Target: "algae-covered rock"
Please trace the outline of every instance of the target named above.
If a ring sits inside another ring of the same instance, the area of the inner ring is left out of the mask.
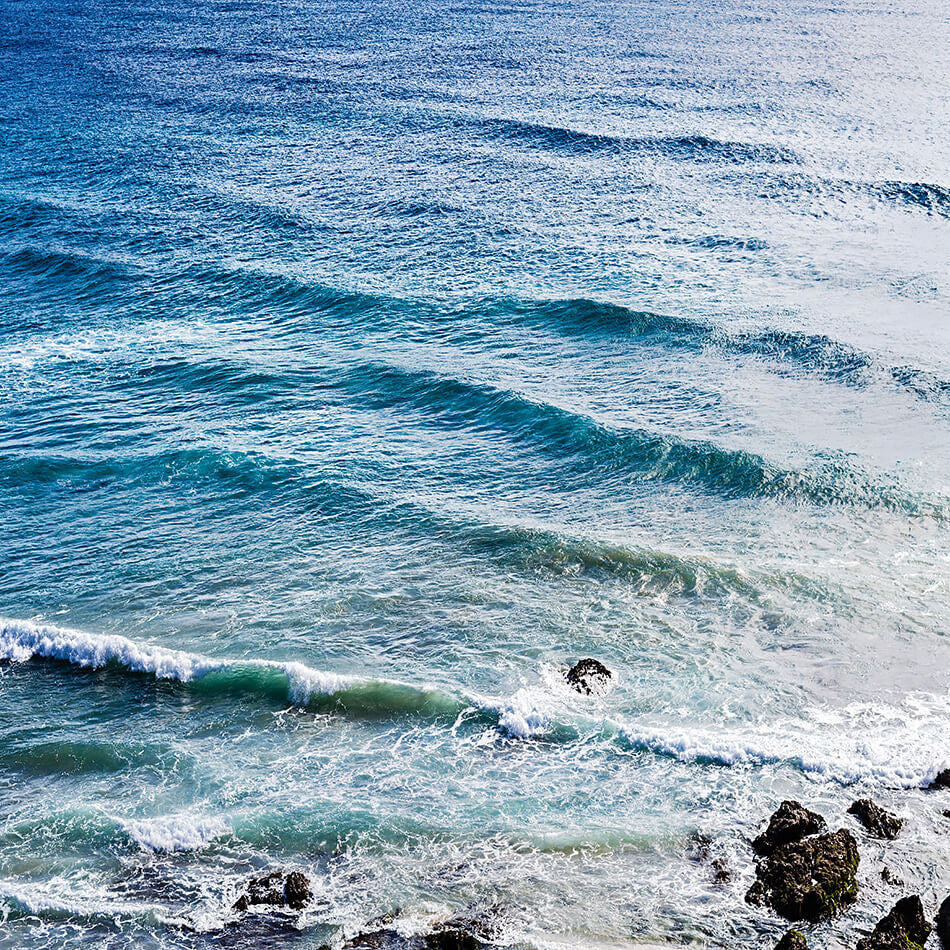
[[[849,831],[842,829],[836,832],[789,843],[778,847],[756,866],[757,879],[745,897],[749,903],[767,905],[790,920],[817,921],[831,916],[855,900],[858,892],[856,874],[860,860],[856,841]]]
[[[826,824],[823,817],[807,809],[798,802],[785,800],[771,817],[767,829],[753,841],[753,849],[760,855],[769,855],[778,847],[785,844],[798,841],[805,837],[825,830]]]
[[[899,900],[886,917],[879,922],[870,936],[857,941],[857,950],[922,950],[931,930],[931,926],[925,918],[920,898],[916,895]]]
[[[850,806],[848,813],[855,816],[870,833],[885,839],[893,839],[897,837],[903,825],[903,820],[882,808],[870,799],[859,799]]]
[[[779,941],[776,945],[775,950],[807,950],[807,943],[804,935],[797,930],[792,929],[788,931]]]

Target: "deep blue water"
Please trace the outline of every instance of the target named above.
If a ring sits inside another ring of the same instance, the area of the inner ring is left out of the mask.
[[[922,789],[950,759],[950,47],[946,4],[564,0],[553,2],[45,2],[0,0],[0,618],[0,947],[154,947],[331,945],[390,911],[408,932],[468,906],[502,906],[506,941],[519,947],[767,946],[785,929],[779,919],[742,901],[753,871],[747,840],[782,797],[798,797],[843,827],[849,802],[866,793],[906,817],[905,832],[887,846],[862,838],[862,902],[844,917],[808,932],[812,948],[847,946],[896,899],[880,875],[885,863],[932,909],[948,890],[946,797]],[[281,929],[229,910],[243,880],[268,867],[304,869],[314,882],[315,900]],[[615,674],[606,694],[583,698],[566,687],[562,671],[579,656],[599,657]],[[699,832],[734,876],[718,884],[689,842]]]

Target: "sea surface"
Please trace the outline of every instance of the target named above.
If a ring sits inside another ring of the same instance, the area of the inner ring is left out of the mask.
[[[929,914],[950,890],[950,794],[923,789],[950,760],[950,20],[945,0],[585,0],[0,0],[0,947],[13,948],[317,947],[340,942],[389,912],[406,934],[465,909],[498,907],[506,942],[524,948],[769,947],[785,926],[742,900],[754,874],[748,841],[782,798],[798,798],[860,838],[862,901],[841,919],[808,930],[812,948],[849,947],[901,894],[919,893]],[[230,907],[247,877],[272,868],[306,871],[315,897],[303,915],[237,915]],[[907,819],[896,842],[867,839],[845,809],[866,794]],[[614,671],[609,690],[587,697],[567,687],[563,670],[588,655]],[[884,864],[907,886],[882,882]]]

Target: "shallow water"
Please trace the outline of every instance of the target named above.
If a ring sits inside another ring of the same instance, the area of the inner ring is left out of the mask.
[[[8,1],[0,10],[0,512],[0,945],[14,947],[321,946],[393,910],[407,931],[471,905],[502,905],[508,942],[533,947],[767,943],[784,930],[779,919],[742,901],[752,875],[748,838],[782,798],[796,796],[857,833],[846,805],[867,793],[908,819],[902,837],[886,846],[862,836],[861,904],[808,934],[812,947],[847,946],[904,892],[880,881],[885,862],[932,911],[949,889],[947,796],[922,789],[950,759],[950,165],[945,147],[950,61],[943,4],[539,3],[110,3]],[[303,916],[251,921],[228,910],[247,875],[272,866],[307,870],[317,896]],[[607,694],[584,698],[566,688],[562,670],[582,655],[601,658],[616,674]],[[718,885],[690,840],[700,832],[734,875]]]

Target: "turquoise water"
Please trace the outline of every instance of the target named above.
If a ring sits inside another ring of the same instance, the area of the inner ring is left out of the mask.
[[[879,877],[884,862],[933,908],[949,889],[947,797],[922,789],[950,759],[950,171],[945,141],[950,94],[946,7],[936,3],[554,3],[182,3],[4,0],[0,12],[0,939],[2,947],[320,947],[392,911],[407,932],[468,906],[502,906],[506,941],[523,948],[770,944],[783,923],[742,900],[753,875],[747,838],[783,797],[796,797],[848,828],[847,804],[867,793],[908,820],[896,843],[862,842],[862,902],[845,917],[809,933],[812,947],[847,946],[900,895]],[[304,869],[316,895],[303,915],[255,920],[229,910],[242,882],[262,868]],[[562,670],[589,655],[615,671],[608,693],[586,698],[566,688]],[[700,832],[734,875],[718,884],[690,841]]]

